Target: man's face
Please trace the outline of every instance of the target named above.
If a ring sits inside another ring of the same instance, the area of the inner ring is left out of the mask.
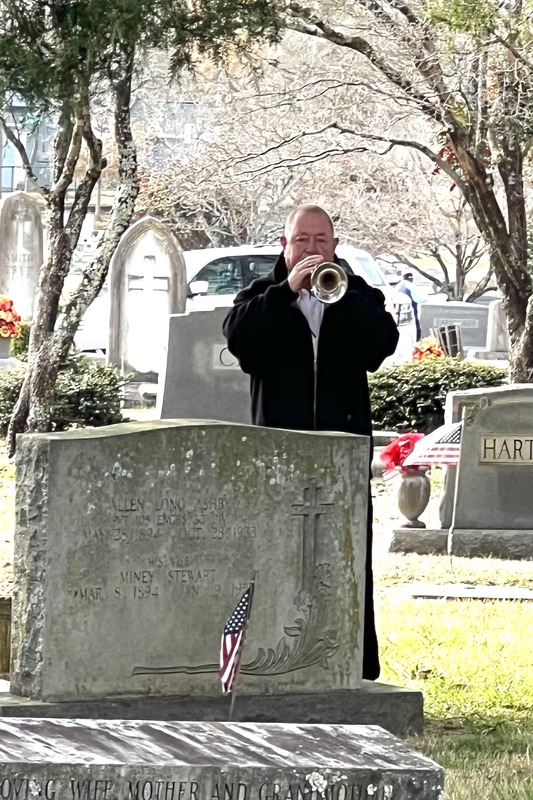
[[[280,240],[284,250],[285,261],[289,272],[305,257],[313,255],[322,256],[324,262],[332,262],[335,249],[338,243],[338,239],[334,237],[330,220],[323,214],[317,212],[301,211],[293,220],[290,228]]]

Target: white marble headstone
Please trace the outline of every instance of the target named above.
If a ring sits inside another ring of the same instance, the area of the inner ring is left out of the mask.
[[[0,206],[0,293],[8,296],[13,300],[16,309],[23,319],[31,319],[37,291],[39,270],[43,260],[43,228],[41,218],[41,202],[33,195],[23,192],[15,192],[4,199]]]
[[[133,224],[123,236],[113,257],[110,273],[110,331],[108,360],[126,373],[153,377],[158,374],[164,362],[169,314],[184,312],[185,308],[187,285],[185,264],[179,242],[168,226],[152,217],[146,217]]]

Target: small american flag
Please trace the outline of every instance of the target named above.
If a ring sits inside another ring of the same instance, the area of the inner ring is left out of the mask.
[[[222,636],[220,654],[220,667],[219,674],[224,694],[231,692],[239,667],[247,624],[250,616],[254,585],[253,582],[243,595],[226,624]]]
[[[454,466],[458,464],[461,446],[462,426],[462,422],[445,425],[440,427],[416,443],[412,452],[405,460],[403,466],[422,466],[437,465]]]

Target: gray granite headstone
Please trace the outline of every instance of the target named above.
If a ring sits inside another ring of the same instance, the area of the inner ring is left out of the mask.
[[[122,236],[111,263],[109,301],[110,308],[108,361],[117,366],[125,373],[132,373],[144,380],[155,380],[163,364],[168,328],[168,315],[185,311],[187,287],[186,269],[181,247],[177,239],[168,226],[153,217],[145,217],[133,224]]]
[[[376,726],[351,726],[212,723],[96,721],[26,720],[0,721],[0,790],[3,800],[24,800],[32,797],[44,800],[326,800],[443,800],[444,771],[438,764],[412,750],[403,742]]]
[[[463,420],[459,466],[447,468],[439,507],[441,528],[422,532],[394,530],[390,549],[397,552],[440,553],[450,552],[462,556],[493,556],[501,558],[520,559],[533,557],[533,502],[531,488],[533,477],[533,384],[515,384],[452,392],[447,395],[445,418],[446,423]]]
[[[249,376],[241,371],[238,361],[229,351],[222,332],[222,324],[229,309],[218,308],[213,310],[192,312],[170,316],[166,365],[160,384],[157,409],[159,417],[165,419],[191,417],[246,423],[250,422],[250,401]]]
[[[490,529],[525,530],[533,531],[533,411],[533,384],[487,388],[470,401],[463,410],[463,428],[461,454],[455,504],[455,527],[465,529]]]
[[[17,519],[13,621],[12,692],[51,701],[146,695],[194,696],[219,694],[218,661],[222,629],[256,570],[255,596],[238,694],[249,695],[353,689],[361,685],[361,611],[363,602],[369,443],[365,437],[288,431],[226,424],[177,421],[126,424],[91,430],[20,436],[17,469]]]
[[[422,336],[427,336],[432,329],[442,326],[460,324],[463,348],[485,348],[487,344],[488,316],[489,311],[487,307],[478,304],[455,301],[451,301],[443,303],[427,303],[419,305],[419,313]]]
[[[0,293],[9,296],[13,301],[18,312],[23,319],[31,319],[37,291],[39,271],[43,260],[43,228],[41,218],[41,202],[33,195],[23,192],[16,192],[3,199],[0,206]]]
[[[488,328],[489,334],[487,343],[487,347],[490,352],[497,354],[508,355],[509,351],[509,338],[505,314],[502,300],[498,300],[491,303],[488,307]]]

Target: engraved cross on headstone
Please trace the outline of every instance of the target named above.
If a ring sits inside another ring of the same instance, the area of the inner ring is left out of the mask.
[[[155,276],[155,264],[156,260],[155,256],[144,256],[144,275],[130,275],[128,282],[128,291],[143,291],[149,294],[159,291],[168,292],[169,288],[169,278],[164,276]]]
[[[292,503],[292,515],[303,517],[302,577],[303,589],[312,594],[315,560],[318,517],[328,514],[334,503],[322,502],[321,497],[323,488],[316,485],[316,480],[311,480],[309,486],[304,489],[303,503]]]

